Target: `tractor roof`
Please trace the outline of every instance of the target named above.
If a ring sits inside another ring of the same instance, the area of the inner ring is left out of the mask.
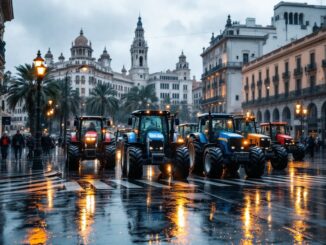
[[[234,115],[233,117],[235,120],[239,119],[237,120],[241,119],[245,119],[249,121],[255,121],[255,116],[250,115],[250,116],[243,115],[241,114],[236,114],[238,115]]]
[[[172,115],[171,114],[170,111],[162,110],[139,110],[132,112],[132,115],[136,116],[147,115],[145,116],[151,115],[168,116]]]
[[[77,117],[77,119],[84,120],[106,120],[106,118],[101,116],[79,116],[81,117]]]
[[[263,122],[265,123],[261,123],[260,126],[271,126],[269,125],[274,126],[274,125],[277,126],[285,126],[289,124],[286,122]]]
[[[195,123],[182,123],[184,124],[179,124],[179,127],[186,126],[196,126],[199,124]]]
[[[206,117],[211,116],[215,118],[233,118],[233,115],[224,113],[202,113],[204,114],[200,114],[198,117],[198,118],[202,118]]]

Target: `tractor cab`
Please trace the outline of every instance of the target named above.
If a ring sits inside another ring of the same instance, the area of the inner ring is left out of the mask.
[[[286,122],[271,122],[267,123],[262,123],[261,126],[261,130],[263,134],[268,135],[270,136],[272,141],[275,142],[276,142],[282,145],[287,145],[294,144],[294,140],[293,139],[290,135],[290,128]]]
[[[178,135],[183,138],[182,139],[186,140],[188,136],[192,133],[197,131],[198,124],[196,123],[183,123],[185,124],[180,124],[178,127]]]

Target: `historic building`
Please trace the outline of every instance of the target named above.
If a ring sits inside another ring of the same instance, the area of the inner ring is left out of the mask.
[[[202,93],[202,82],[200,81],[196,81],[196,79],[194,76],[192,86],[193,104],[194,113],[196,114],[196,113],[201,111],[201,107]]]
[[[303,128],[306,136],[309,132],[320,133],[324,142],[326,139],[326,82],[325,78],[326,72],[326,28],[321,28],[320,30],[306,36],[271,52],[245,65],[242,70],[243,74],[242,84],[244,101],[243,106],[244,111],[249,111],[255,114],[258,122],[267,121],[284,121],[293,126],[292,136],[299,136],[301,131],[301,123],[303,123]],[[303,113],[297,114],[296,108],[297,104],[306,110],[306,114]]]
[[[326,24],[326,6],[318,5],[310,5],[306,3],[284,2],[283,1],[274,6],[274,15],[272,18],[272,24],[276,29],[276,33],[270,34],[263,48],[264,54],[268,53],[271,51],[302,37],[312,33],[313,29],[321,26]]]
[[[241,84],[242,77],[241,73],[242,65],[255,59],[263,54],[262,48],[267,36],[267,35],[275,33],[275,28],[271,26],[264,27],[256,24],[254,18],[247,18],[245,25],[238,22],[232,22],[230,16],[228,16],[224,31],[219,35],[216,36],[212,35],[209,47],[203,49],[202,55],[203,66],[202,83],[203,91],[202,106],[205,111],[211,110],[213,112],[224,112],[229,113],[241,111],[241,103],[242,99]]]

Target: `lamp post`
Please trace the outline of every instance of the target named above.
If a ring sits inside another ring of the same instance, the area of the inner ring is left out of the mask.
[[[297,102],[296,105],[296,115],[300,117],[300,137],[304,136],[303,135],[303,121],[305,116],[307,115],[308,111],[305,107],[304,109],[302,102]]]
[[[52,129],[52,119],[54,115],[54,108],[52,107],[53,103],[52,99],[51,101],[50,99],[48,102],[48,109],[46,115],[47,113],[47,117],[49,122],[49,135],[51,135]]]
[[[46,73],[46,68],[44,64],[44,60],[41,56],[40,50],[39,52],[38,50],[37,57],[33,60],[34,65],[34,69],[37,80],[37,86],[36,113],[36,124],[35,143],[36,143],[34,151],[34,162],[42,160],[41,159],[41,154],[42,150],[41,145],[41,138],[42,134],[41,127],[41,110],[40,106],[41,94],[41,84],[44,77]]]

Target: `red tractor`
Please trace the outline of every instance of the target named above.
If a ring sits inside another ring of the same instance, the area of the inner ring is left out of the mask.
[[[293,138],[290,135],[290,129],[287,123],[288,122],[269,122],[267,123],[262,123],[260,124],[261,128],[263,134],[268,135],[270,136],[272,141],[274,144],[278,144],[284,146],[288,152],[288,153],[292,153],[293,159],[296,161],[302,161],[305,156],[305,149],[304,145],[298,142],[295,142]]]
[[[68,165],[70,169],[74,169],[78,168],[80,160],[89,159],[99,159],[103,167],[108,168],[115,168],[115,141],[112,133],[108,130],[106,126],[110,126],[110,121],[106,122],[105,118],[98,116],[82,116],[74,120],[75,131],[71,132],[71,138],[69,143],[67,147],[67,157]]]

